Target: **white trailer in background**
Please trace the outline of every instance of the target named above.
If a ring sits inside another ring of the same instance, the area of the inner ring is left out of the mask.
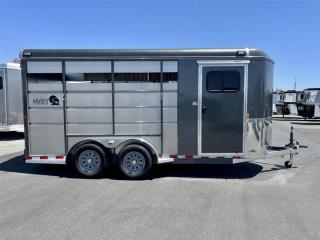
[[[283,99],[284,95],[282,91],[275,91],[277,92],[273,92],[273,114],[283,114]]]
[[[8,63],[4,64],[0,64],[0,132],[6,132],[13,131],[22,132],[24,131],[23,118],[23,109],[22,92],[21,69],[19,63]]]
[[[320,116],[320,88],[309,88],[304,90],[305,98],[305,102],[304,100],[305,106],[305,112],[304,116],[310,118],[319,118]]]
[[[283,107],[283,114],[290,115],[298,115],[297,101],[297,97],[300,96],[298,91],[293,90],[289,90],[282,93],[284,94],[283,101],[284,106]]]
[[[303,114],[305,110],[305,93],[302,91],[297,91],[296,98],[296,103],[298,114],[299,116],[303,116]]]

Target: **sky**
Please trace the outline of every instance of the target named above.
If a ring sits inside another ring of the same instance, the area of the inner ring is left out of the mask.
[[[263,49],[275,61],[274,76],[274,88],[285,89],[293,89],[295,78],[297,91],[310,87],[320,87],[320,0],[255,0],[184,0],[47,0],[0,0],[0,62],[8,62],[19,57],[20,50],[24,48],[238,48],[243,47]]]

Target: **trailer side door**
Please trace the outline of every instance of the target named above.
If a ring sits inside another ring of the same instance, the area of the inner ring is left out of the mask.
[[[199,84],[199,146],[198,150],[200,154],[209,154],[218,156],[237,155],[244,154],[244,132],[245,126],[244,122],[245,104],[245,81],[246,65],[219,65],[200,65]]]

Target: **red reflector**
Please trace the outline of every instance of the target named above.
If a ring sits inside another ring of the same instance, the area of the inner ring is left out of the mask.
[[[48,159],[48,156],[40,156],[41,161],[42,160],[44,160]]]
[[[206,160],[210,158],[207,156],[203,156],[202,159],[206,159]]]
[[[24,123],[28,123],[28,120],[27,116],[23,116],[25,117],[22,119],[24,119]]]
[[[64,159],[64,156],[60,155],[56,156],[56,159]]]
[[[234,159],[240,159],[240,156],[233,156]]]
[[[26,159],[28,160],[32,160],[32,156],[27,156]]]
[[[193,159],[193,155],[185,155],[185,159],[188,160],[192,160]]]
[[[217,156],[217,159],[224,159],[226,157],[221,156]]]
[[[177,155],[170,155],[170,158],[172,158],[176,160],[177,159]]]

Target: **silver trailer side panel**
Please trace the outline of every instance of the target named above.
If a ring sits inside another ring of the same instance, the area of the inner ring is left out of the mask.
[[[63,105],[64,101],[63,86],[62,79],[58,80],[53,80],[51,81],[47,79],[47,74],[62,74],[62,62],[28,62],[27,67],[28,72],[32,77],[37,76],[36,80],[33,78],[28,81],[28,96],[27,96],[29,132],[28,139],[30,155],[40,155],[49,153],[53,155],[65,155],[64,127],[64,110]]]
[[[0,127],[0,131],[16,131],[23,132],[23,109],[22,92],[21,73],[20,64],[14,63],[9,63],[5,64],[1,64],[0,67]]]
[[[29,61],[27,64],[28,73],[62,73],[62,65],[60,61]]]
[[[95,123],[96,122],[88,124],[89,123],[83,124],[85,123],[78,124],[68,123],[67,126],[67,134],[70,135],[74,136],[81,135],[89,136],[104,135],[111,135],[112,133],[112,124],[103,124]]]
[[[6,97],[6,82],[5,73],[5,69],[0,69],[0,125],[4,125],[7,124],[7,114]]]
[[[110,73],[111,71],[111,62],[109,61],[67,61],[66,64],[66,72],[69,73]]]
[[[120,107],[160,107],[160,92],[156,93],[148,92],[125,92],[127,93],[121,92],[115,92],[115,108]]]
[[[114,72],[117,73],[142,73],[147,72],[151,73],[156,72],[160,72],[160,61],[115,61],[114,64]]]
[[[21,75],[21,71],[22,70],[18,69],[7,68],[6,70],[7,80],[7,99],[8,119],[10,124],[17,124],[22,125],[23,123],[23,119],[22,108],[23,110],[22,101],[22,92]]]
[[[64,144],[64,128],[63,124],[52,124],[45,122],[41,124],[31,124],[29,127],[30,155],[46,155],[49,153],[52,155],[65,155]]]

